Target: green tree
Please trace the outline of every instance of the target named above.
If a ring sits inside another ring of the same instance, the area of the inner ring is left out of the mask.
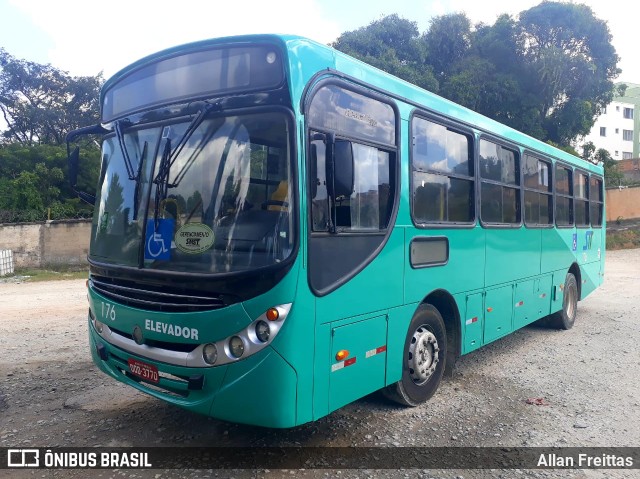
[[[473,32],[471,46],[466,53],[450,70],[450,75],[443,82],[441,90],[442,95],[482,114],[538,138],[544,137],[544,132],[538,120],[538,102],[534,95],[524,89],[522,82],[522,58],[518,49],[516,20],[507,15],[501,15],[493,25],[478,24]]]
[[[343,33],[331,46],[341,51],[403,79],[431,91],[437,91],[437,82],[429,65],[425,63],[426,51],[416,23],[402,18],[395,14],[372,22],[368,26],[352,31]]]
[[[618,186],[624,183],[624,174],[620,171],[618,162],[612,158],[609,152],[605,149],[601,148],[596,150],[595,146],[592,142],[588,142],[583,145],[583,151],[582,158],[585,160],[595,164],[602,164],[604,169],[605,184],[612,186]]]
[[[432,68],[437,79],[441,82],[450,76],[455,67],[470,51],[472,39],[471,22],[465,13],[454,13],[436,17],[431,20],[429,29],[423,36],[423,41],[428,54],[427,61]]]
[[[65,146],[41,145],[27,146],[17,143],[5,145],[0,145],[0,210],[5,212],[0,215],[0,221],[24,221],[41,220],[47,218],[47,210],[51,209],[51,218],[55,219],[89,215],[92,208],[77,199],[66,178],[67,161]],[[97,183],[100,153],[96,146],[83,150],[84,164],[78,183],[82,191],[93,192]]]
[[[606,22],[595,17],[590,7],[580,4],[545,1],[535,7],[520,13],[518,24],[520,30],[518,39],[524,62],[523,89],[532,92],[540,102],[539,115],[544,132],[543,140],[550,140],[560,144],[566,144],[579,135],[586,135],[594,124],[594,118],[612,101],[615,90],[613,81],[621,71],[616,67],[619,59],[611,42],[611,36]]]
[[[0,141],[7,143],[19,143],[24,145],[47,144],[64,144],[66,134],[72,129],[97,123],[99,107],[99,91],[103,82],[101,73],[96,76],[85,76],[75,77],[50,65],[45,65],[16,58],[0,47],[0,110],[8,128],[1,134]]]

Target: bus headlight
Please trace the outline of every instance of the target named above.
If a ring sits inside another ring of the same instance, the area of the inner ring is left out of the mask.
[[[270,334],[270,328],[269,324],[261,320],[256,323],[255,330],[256,336],[261,342],[265,343],[269,340]]]
[[[204,361],[208,364],[212,365],[216,362],[217,358],[217,349],[215,344],[209,343],[203,347],[202,353]]]
[[[244,343],[239,336],[232,336],[229,342],[229,349],[233,357],[239,358],[243,355],[244,351]]]
[[[244,328],[216,341],[206,342],[201,343],[187,354],[186,363],[180,363],[190,367],[219,367],[245,359],[269,347],[278,335],[292,307],[292,302],[278,305],[265,309],[263,313],[254,317],[253,321]],[[104,324],[105,334],[110,332],[108,324]]]

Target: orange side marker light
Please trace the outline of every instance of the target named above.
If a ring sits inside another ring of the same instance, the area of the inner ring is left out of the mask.
[[[337,361],[341,361],[345,359],[349,356],[349,351],[347,350],[341,350],[339,351],[338,351],[335,357]]]
[[[276,321],[279,317],[279,313],[277,309],[275,308],[269,308],[265,314],[267,319],[270,321]]]

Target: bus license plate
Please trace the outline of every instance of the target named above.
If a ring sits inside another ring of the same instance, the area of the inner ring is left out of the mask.
[[[131,358],[129,358],[128,363],[131,373],[147,381],[154,383],[158,383],[159,381],[158,369],[154,366]]]

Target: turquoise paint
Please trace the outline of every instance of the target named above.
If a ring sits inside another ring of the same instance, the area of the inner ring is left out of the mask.
[[[315,352],[313,370],[313,420],[321,418],[329,413],[329,388],[331,356],[331,323],[325,323],[316,325],[315,336]]]
[[[332,340],[331,353],[332,357],[329,392],[329,410],[332,411],[381,388],[385,385],[385,372],[387,337],[387,316],[383,315],[335,327],[331,331]],[[336,358],[337,352],[346,350],[350,353],[344,360],[340,361]],[[377,348],[386,349],[376,354]]]
[[[514,329],[518,329],[527,325],[539,318],[538,302],[536,299],[538,291],[539,279],[519,282],[515,285],[514,292]]]
[[[541,229],[511,228],[502,229],[490,228],[486,229],[486,265],[484,269],[485,283],[486,287],[515,281],[521,278],[531,277],[540,274]]]
[[[407,265],[404,277],[406,302],[422,301],[432,290],[443,289],[453,294],[460,292],[484,288],[484,275],[475,273],[485,269],[485,237],[486,231],[478,225],[470,228],[446,229],[420,229],[410,228],[406,229],[405,261]],[[446,265],[428,267],[415,269],[410,266],[409,257],[409,245],[414,238],[423,236],[446,237],[449,242],[449,259]]]
[[[418,307],[420,303],[411,303],[389,310],[388,315],[387,346],[386,385],[390,385],[401,379],[402,371],[402,367],[405,360],[404,355],[404,346],[410,322],[414,313]]]
[[[513,285],[507,285],[487,290],[485,296],[484,345],[502,337],[513,331],[513,325],[512,321],[514,305],[513,298]]]
[[[568,270],[570,265],[575,262],[577,249],[573,252],[573,235],[576,233],[574,228],[559,228],[555,229],[545,229],[541,230],[542,238],[541,273],[550,273],[557,269],[559,265],[565,265],[565,275]]]
[[[475,293],[473,294],[463,294],[456,297],[457,302],[464,301],[464,308],[460,310],[465,312],[461,318],[463,337],[462,353],[466,354],[481,347],[484,343],[484,323],[485,319],[484,308],[484,293]]]
[[[228,370],[223,383],[214,400],[210,413],[214,417],[234,422],[281,428],[294,426],[298,424],[296,417],[296,407],[297,377],[296,373],[284,359],[269,349],[232,364],[228,366]]]

